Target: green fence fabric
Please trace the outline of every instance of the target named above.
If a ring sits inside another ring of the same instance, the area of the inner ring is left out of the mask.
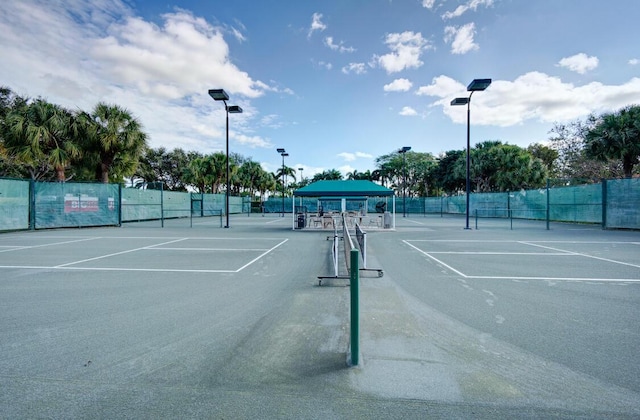
[[[37,182],[33,184],[34,196],[33,211],[36,229],[51,228],[119,225],[120,197],[118,185],[106,184],[64,183],[56,182]]]
[[[39,182],[24,180],[0,178],[0,231],[69,227],[112,226],[127,222],[176,218],[218,216],[225,214],[225,194],[204,194],[147,189],[123,188],[116,184]],[[547,188],[496,193],[470,194],[470,214],[474,217],[497,217],[599,224],[604,228],[640,229],[640,178],[607,180],[599,184],[572,185],[555,182]],[[466,214],[466,196],[462,195],[429,198],[399,197],[395,201],[396,213],[402,213],[406,207],[407,214]],[[328,212],[334,203],[338,211],[341,204],[309,197],[284,197],[284,212],[291,213],[294,203],[309,212],[317,212],[320,202]],[[393,203],[391,197],[371,197],[367,200],[354,199],[347,202],[347,211],[357,211],[366,204],[366,213],[375,213],[380,202],[385,202],[388,211]],[[250,203],[247,197],[229,196],[229,210],[230,214],[249,213]],[[269,213],[282,212],[282,197],[275,196],[262,203],[262,211]]]
[[[606,195],[606,204],[605,209],[606,219],[604,224],[606,228],[627,228],[640,229],[640,178],[628,179],[611,180],[605,181],[603,191]]]
[[[29,213],[30,191],[30,182],[26,180],[0,179],[0,231],[11,230],[23,230],[29,228]]]
[[[162,200],[163,192],[159,190],[144,190],[133,188],[122,188],[122,221],[126,222],[152,220],[158,220],[162,218]]]

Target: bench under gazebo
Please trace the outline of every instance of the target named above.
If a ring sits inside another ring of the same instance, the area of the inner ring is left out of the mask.
[[[366,228],[395,229],[395,195],[393,190],[367,180],[324,180],[315,182],[294,191],[292,224],[294,229],[333,229],[337,223],[342,223],[343,218],[348,225],[353,226],[357,223]]]

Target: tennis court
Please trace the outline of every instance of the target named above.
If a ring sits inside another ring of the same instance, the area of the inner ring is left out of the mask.
[[[404,240],[406,244],[462,277],[468,279],[546,280],[557,281],[640,282],[640,242],[580,241],[539,241],[433,240]]]
[[[236,238],[211,236],[193,237],[167,236],[152,237],[146,236],[93,236],[83,233],[79,236],[75,235],[37,233],[29,235],[14,235],[6,237],[0,247],[0,268],[44,269],[53,270],[128,271],[157,271],[179,273],[199,272],[206,273],[235,273],[243,270],[286,242],[286,238]]]
[[[502,220],[484,220],[480,230],[463,230],[464,218],[436,216],[397,218],[395,231],[367,231],[367,267],[384,270],[384,276],[363,276],[360,281],[361,367],[348,368],[349,288],[318,286],[318,275],[333,275],[332,242],[323,231],[292,230],[291,217],[232,216],[230,229],[219,228],[218,219],[186,220],[126,224],[121,228],[62,229],[0,234],[0,418],[66,417],[137,418],[163,417],[216,418],[397,418],[632,417],[640,415],[640,368],[636,356],[640,343],[640,231],[606,231],[586,225],[554,225],[547,232],[544,223],[518,223],[513,230]]]

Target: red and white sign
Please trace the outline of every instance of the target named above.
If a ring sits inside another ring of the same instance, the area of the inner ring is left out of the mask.
[[[91,197],[84,194],[80,195],[76,195],[66,194],[64,200],[64,207],[65,213],[86,212],[96,212],[99,210],[98,203],[98,197]]]

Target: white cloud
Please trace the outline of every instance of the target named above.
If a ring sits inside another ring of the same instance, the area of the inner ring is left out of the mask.
[[[397,79],[390,83],[386,85],[384,85],[384,91],[401,91],[405,92],[411,89],[413,83],[409,81],[410,80],[403,78],[399,78],[401,79]]]
[[[272,89],[264,83],[253,79],[229,60],[229,48],[223,34],[238,38],[239,33],[213,26],[203,19],[184,11],[162,15],[160,23],[156,24],[134,16],[132,10],[119,0],[67,0],[63,3],[34,0],[22,0],[18,2],[0,2],[0,73],[11,82],[11,88],[17,93],[33,97],[42,95],[52,102],[74,109],[91,110],[98,101],[121,104],[142,121],[151,147],[167,145],[208,153],[224,148],[224,109],[206,94],[209,88],[223,87],[233,98],[233,104],[243,105],[245,118],[249,116],[245,104],[236,102],[242,98],[255,98]],[[243,137],[240,133],[235,136],[240,142],[258,147],[270,147],[269,143],[256,137]],[[245,128],[234,118],[235,129]]]
[[[238,29],[232,26],[231,31],[233,35],[239,42],[243,42],[247,40],[246,39],[244,35]]]
[[[231,137],[238,143],[247,146],[251,148],[270,148],[274,145],[269,141],[259,136],[246,136],[248,135],[234,133]]]
[[[445,20],[454,18],[462,16],[465,13],[470,10],[476,11],[478,7],[483,6],[489,7],[493,5],[494,0],[469,0],[466,4],[460,5],[453,11],[444,13],[441,17]]]
[[[559,61],[558,65],[580,74],[585,74],[587,71],[595,69],[598,66],[599,62],[598,58],[594,56],[588,56],[584,53],[580,53],[573,56],[564,58]]]
[[[416,110],[408,106],[406,106],[402,108],[402,109],[399,113],[399,115],[404,116],[415,116],[418,114]]]
[[[633,66],[638,65],[640,62],[640,60],[635,58],[634,59],[630,59],[627,63]]]
[[[346,74],[354,73],[360,75],[360,74],[364,74],[367,72],[366,69],[366,65],[363,63],[349,63],[348,65],[343,67],[342,70],[343,73]]]
[[[88,42],[91,47],[91,55],[98,60],[100,69],[114,82],[134,86],[143,94],[170,99],[177,99],[196,92],[203,92],[210,86],[224,86],[229,94],[239,94],[249,97],[259,97],[267,86],[252,80],[246,72],[240,71],[228,58],[228,46],[219,30],[209,25],[204,19],[196,17],[186,12],[179,12],[163,15],[164,23],[162,27],[138,18],[127,18],[124,22],[111,25],[108,36]]]
[[[345,161],[350,162],[354,161],[359,158],[370,159],[374,157],[370,154],[362,152],[354,152],[356,153],[348,152],[343,152],[338,154],[337,155],[337,156],[343,158]]]
[[[317,12],[312,15],[312,22],[310,28],[308,32],[308,37],[311,37],[314,32],[319,31],[324,31],[327,27],[321,20],[323,15]]]
[[[422,0],[422,5],[424,8],[431,9],[433,8],[435,4],[435,0]]]
[[[474,41],[475,29],[475,25],[473,22],[459,27],[449,26],[445,27],[445,34],[444,41],[451,44],[451,52],[454,54],[464,54],[470,51],[479,49],[479,47]]]
[[[365,158],[369,159],[373,158],[373,155],[369,154],[370,153],[360,152],[356,152],[356,156],[359,158]]]
[[[328,62],[321,61],[317,63],[322,67],[326,68],[327,70],[331,70],[333,67],[332,63]]]
[[[354,153],[344,152],[337,154],[337,156],[342,158],[346,161],[348,162],[355,161],[356,159],[356,157]]]
[[[326,45],[331,49],[335,51],[339,51],[341,53],[350,52],[348,53],[354,52],[357,50],[356,49],[352,47],[345,47],[343,42],[341,40],[339,44],[335,44],[333,41],[333,37],[329,36],[325,38],[325,45]]]
[[[421,33],[415,33],[411,31],[406,31],[402,33],[394,33],[388,34],[385,40],[385,44],[390,48],[392,52],[382,56],[378,56],[374,57],[376,62],[390,74],[401,71],[408,68],[419,68],[423,63],[420,59],[421,54],[425,50],[434,48],[429,41],[423,38]]]
[[[600,113],[615,110],[635,102],[640,95],[640,78],[634,78],[622,85],[605,85],[595,82],[579,86],[564,82],[559,78],[538,72],[529,72],[511,81],[494,81],[486,91],[474,94],[471,107],[472,124],[504,126],[519,125],[528,120],[535,120],[543,122],[570,121],[587,116],[592,113]],[[441,107],[444,113],[457,123],[466,123],[466,106],[450,106],[451,100],[459,96],[468,96],[465,85],[445,75],[434,78],[431,84],[418,89],[417,94],[438,97],[430,106]]]

